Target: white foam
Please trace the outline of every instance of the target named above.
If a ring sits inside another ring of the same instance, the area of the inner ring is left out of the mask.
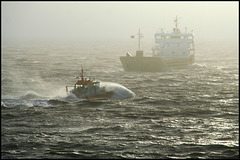
[[[208,66],[205,64],[201,64],[195,63],[191,65],[190,66],[190,67],[195,68],[206,68]]]

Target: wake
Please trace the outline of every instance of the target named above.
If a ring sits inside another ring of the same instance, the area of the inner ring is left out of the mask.
[[[28,91],[24,94],[20,96],[15,97],[11,97],[5,96],[1,101],[1,107],[5,108],[12,107],[17,107],[21,106],[30,107],[37,107],[35,106],[47,107],[51,106],[55,104],[65,104],[66,102],[73,101],[84,100],[78,98],[74,95],[72,94],[66,95],[64,88],[55,91],[52,95],[53,96],[45,96],[41,95],[34,91]],[[106,92],[112,91],[113,93],[112,97],[108,98],[109,99],[124,99],[131,98],[135,96],[135,93],[130,90],[122,85],[116,83],[110,82],[101,82],[100,84],[100,88]]]

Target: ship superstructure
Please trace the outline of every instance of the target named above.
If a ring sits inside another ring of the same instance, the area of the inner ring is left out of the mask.
[[[194,36],[193,32],[189,33],[187,31],[187,27],[184,33],[182,33],[178,27],[178,21],[177,16],[175,20],[174,19],[175,24],[175,28],[173,28],[173,32],[171,33],[167,33],[162,29],[160,33],[156,33],[155,36],[155,44],[152,49],[152,56],[155,57],[159,57],[167,59],[172,59],[187,58],[191,57],[194,58],[195,51],[194,44]]]

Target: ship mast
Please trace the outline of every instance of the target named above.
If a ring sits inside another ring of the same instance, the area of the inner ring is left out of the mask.
[[[176,28],[177,30],[178,26],[178,22],[177,15],[175,20],[174,20]]]
[[[139,27],[139,31],[137,35],[138,35],[138,49],[140,52],[140,37],[141,39],[143,35],[142,34],[141,32],[140,34],[140,29]]]
[[[174,20],[175,24],[175,28],[173,29],[175,33],[180,33],[180,30],[178,28],[178,17],[176,15],[176,18]]]

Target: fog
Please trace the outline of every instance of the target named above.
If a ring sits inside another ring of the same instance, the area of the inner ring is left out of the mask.
[[[2,11],[1,18],[1,28],[2,42],[27,42],[31,41],[62,42],[70,43],[77,42],[121,42],[130,40],[130,36],[136,34],[140,28],[144,36],[145,41],[154,42],[154,36],[155,32],[163,28],[170,32],[174,26],[174,17],[179,16],[179,27],[183,32],[187,26],[188,31],[194,30],[195,40],[200,42],[205,41],[224,41],[238,43],[239,27],[239,10],[239,1],[221,2],[177,2],[172,1],[162,2],[152,1],[144,2],[140,1],[126,2],[117,1],[107,2],[102,1],[84,2],[66,2],[62,1],[58,2],[23,2],[19,1],[15,2],[2,1],[1,6]]]

